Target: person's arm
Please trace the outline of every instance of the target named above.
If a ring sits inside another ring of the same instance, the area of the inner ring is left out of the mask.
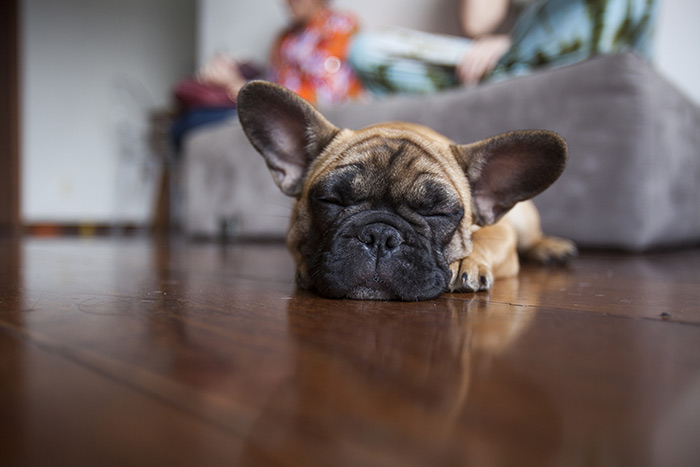
[[[508,13],[510,5],[510,0],[460,0],[460,22],[462,30],[466,37],[475,38],[494,33],[505,19]]]
[[[505,34],[494,34],[499,28],[508,15],[511,0],[460,0],[460,20],[464,34],[468,37],[474,39],[473,44],[468,50],[457,67],[457,75],[459,80],[465,84],[472,85],[477,84],[487,73],[491,71],[499,60],[512,44],[509,36]]]

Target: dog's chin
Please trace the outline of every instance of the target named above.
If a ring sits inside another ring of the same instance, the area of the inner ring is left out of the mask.
[[[322,295],[331,298],[384,301],[414,301],[434,299],[443,293],[447,285],[444,275],[438,274],[428,274],[420,284],[405,285],[397,284],[389,278],[380,278],[377,273],[368,279],[351,280],[352,274],[346,274],[344,281],[331,281],[315,284],[311,287]]]
[[[359,286],[352,290],[347,294],[345,298],[353,300],[370,300],[379,301],[400,300],[399,297],[387,291],[378,290],[370,287],[363,286]]]
[[[370,280],[353,288],[345,294],[345,298],[360,300],[400,300],[402,298],[385,285],[372,280]]]
[[[390,289],[367,283],[356,286],[346,293],[341,298],[360,300],[391,301],[413,301],[428,300],[436,298],[445,290],[441,287],[437,287],[429,291],[421,291],[423,293],[407,295],[397,293]]]

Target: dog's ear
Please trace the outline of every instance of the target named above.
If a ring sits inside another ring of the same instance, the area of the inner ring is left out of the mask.
[[[237,100],[238,115],[244,131],[252,144],[263,156],[277,184],[284,193],[290,196],[298,196],[301,192],[306,171],[313,161],[340,130],[330,123],[309,103],[294,93],[278,85],[262,81],[251,81],[240,90]]]
[[[555,133],[547,131],[517,131],[499,135],[473,144],[452,146],[453,153],[465,172],[469,181],[472,194],[472,217],[474,223],[482,226],[494,223],[518,202],[528,199],[540,193],[553,183],[561,174],[566,163],[567,149],[565,141]]]

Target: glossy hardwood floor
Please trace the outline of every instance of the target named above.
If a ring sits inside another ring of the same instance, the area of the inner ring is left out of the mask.
[[[0,465],[7,466],[443,466],[700,466],[700,249],[634,256],[586,252],[567,269],[524,268],[519,278],[498,283],[490,294],[447,295],[435,301],[412,303],[325,300],[294,289],[292,262],[281,244],[223,245],[140,239],[29,239],[0,242]]]

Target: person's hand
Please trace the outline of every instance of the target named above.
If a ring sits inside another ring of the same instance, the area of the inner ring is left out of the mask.
[[[483,77],[494,68],[500,58],[504,55],[511,45],[512,41],[508,35],[491,35],[475,40],[463,57],[456,70],[458,79],[463,83],[469,85],[473,85],[478,84]]]
[[[239,90],[247,82],[241,73],[237,63],[232,59],[224,55],[216,55],[201,69],[197,75],[197,79],[202,83],[218,86],[226,89],[231,99],[235,100]]]

